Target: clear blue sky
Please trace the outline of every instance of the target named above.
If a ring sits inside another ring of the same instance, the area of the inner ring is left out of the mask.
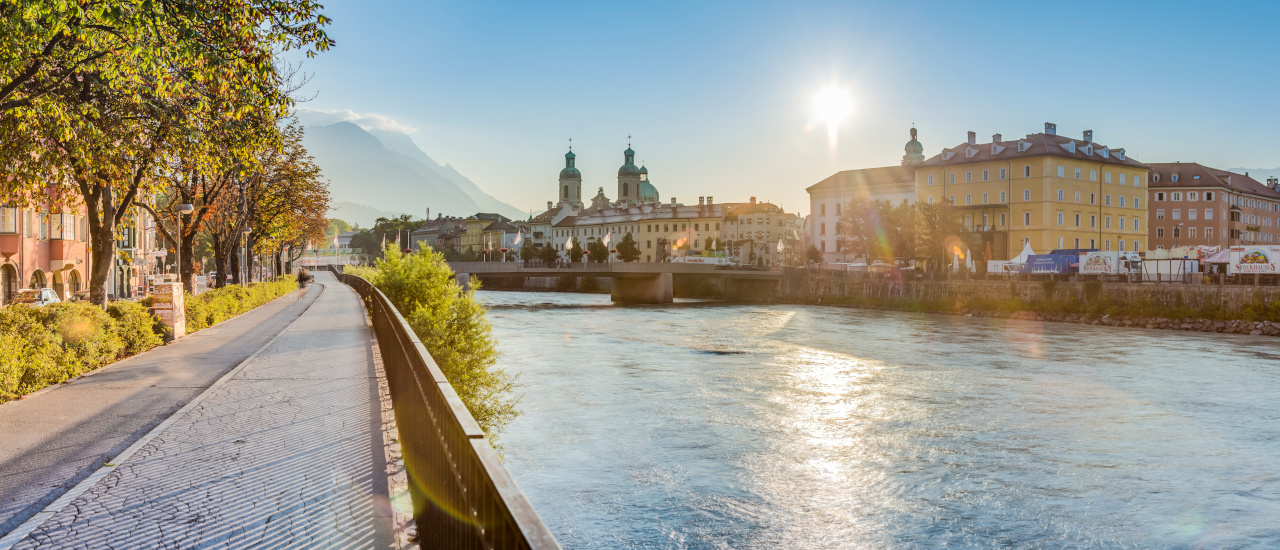
[[[808,214],[804,188],[840,170],[898,164],[910,124],[916,123],[927,157],[962,142],[970,129],[987,141],[994,132],[1011,137],[1037,132],[1050,120],[1067,136],[1092,128],[1096,140],[1146,162],[1195,161],[1222,168],[1280,166],[1280,137],[1277,133],[1280,47],[1280,2],[783,2],[450,2],[327,0],[335,49],[307,62],[314,99],[303,107],[380,116],[410,129],[420,147],[438,161],[450,163],[489,192],[522,209],[539,208],[553,198],[568,139],[572,135],[587,196],[601,186],[613,197],[627,134],[665,201],[672,196],[687,204],[706,194],[730,202],[753,195]],[[815,125],[811,98],[832,82],[850,91],[855,113],[840,127],[837,149],[831,151],[824,125]]]

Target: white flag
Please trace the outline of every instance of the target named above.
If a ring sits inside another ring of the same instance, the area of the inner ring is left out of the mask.
[[[569,250],[573,248],[573,244],[572,237],[569,237],[566,242],[565,247],[566,250]]]
[[[519,246],[522,242],[522,230],[519,230],[517,236],[515,239],[514,244],[515,246]]]
[[[718,250],[718,238],[713,238],[713,245],[712,249],[714,250]]]
[[[610,244],[611,240],[611,232],[610,232],[606,234],[606,235],[602,240],[606,248],[608,248]]]
[[[783,241],[784,240],[780,239],[777,246],[777,252],[779,253],[783,253],[784,251],[784,246]]]

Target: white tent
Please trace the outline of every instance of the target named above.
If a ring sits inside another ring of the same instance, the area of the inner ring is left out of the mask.
[[[1024,248],[1020,254],[1009,262],[1010,264],[1025,265],[1029,256],[1036,254],[1027,242],[1024,246]]]

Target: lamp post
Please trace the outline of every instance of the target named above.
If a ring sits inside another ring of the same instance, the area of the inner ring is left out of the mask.
[[[246,287],[246,280],[250,273],[250,268],[249,264],[250,258],[250,244],[248,238],[252,231],[250,226],[246,225],[242,230],[245,242],[245,253],[243,271],[244,275],[241,279],[241,286]]]
[[[179,283],[183,283],[181,273],[182,261],[181,252],[183,229],[183,216],[189,214],[195,210],[193,204],[182,204],[178,206],[178,220],[177,218],[178,232],[175,241],[175,255],[177,267],[176,272],[177,278]]]

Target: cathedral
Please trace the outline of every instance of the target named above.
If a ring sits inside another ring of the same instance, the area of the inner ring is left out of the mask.
[[[576,156],[571,147],[565,158],[565,167],[560,171],[558,199],[560,209],[567,207],[584,212],[598,211],[613,208],[624,208],[660,202],[659,193],[650,181],[647,168],[643,166],[637,167],[634,161],[635,153],[628,143],[628,148],[623,152],[624,162],[617,172],[617,202],[611,202],[600,187],[589,207],[584,203],[582,197],[582,174],[575,166]]]

